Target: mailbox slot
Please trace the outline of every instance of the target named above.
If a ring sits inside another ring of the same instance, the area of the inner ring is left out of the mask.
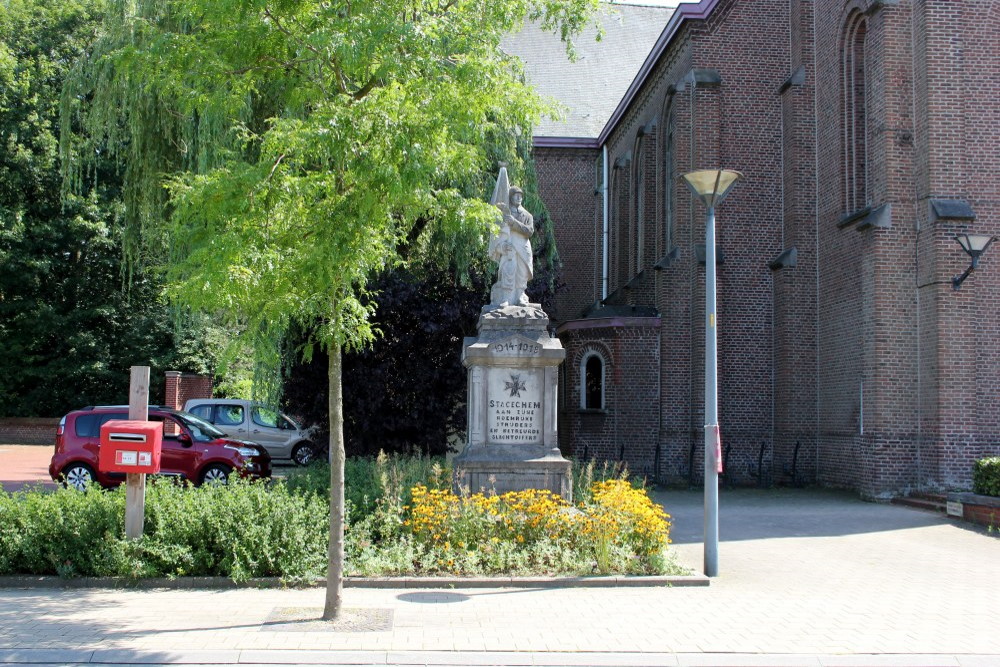
[[[107,436],[111,442],[135,442],[144,443],[148,441],[145,434],[138,433],[118,432],[112,432]]]

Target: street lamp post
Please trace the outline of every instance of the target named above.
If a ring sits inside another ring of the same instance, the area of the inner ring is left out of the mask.
[[[704,203],[707,209],[705,248],[706,273],[705,342],[705,404],[704,459],[705,463],[704,498],[704,571],[706,576],[713,577],[718,575],[718,476],[721,471],[721,439],[719,430],[717,410],[717,342],[716,285],[715,207],[728,193],[733,184],[742,176],[739,172],[719,169],[693,171],[682,176],[693,193]]]

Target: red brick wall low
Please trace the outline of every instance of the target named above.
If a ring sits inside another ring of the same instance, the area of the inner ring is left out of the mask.
[[[11,418],[0,420],[0,444],[28,444],[49,445],[54,444],[55,435],[60,419],[56,418]]]
[[[981,525],[992,527],[1000,527],[1000,508],[976,505],[971,505],[965,504],[963,507],[963,516],[964,520]]]

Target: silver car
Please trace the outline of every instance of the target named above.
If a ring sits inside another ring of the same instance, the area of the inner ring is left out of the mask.
[[[303,429],[294,420],[279,412],[253,401],[241,399],[209,399],[200,398],[187,400],[183,409],[213,424],[228,436],[263,446],[273,459],[290,459],[299,465],[307,465],[314,460],[317,449],[311,438],[313,429]]]

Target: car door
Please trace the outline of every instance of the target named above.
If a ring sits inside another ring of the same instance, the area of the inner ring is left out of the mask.
[[[262,406],[253,405],[250,409],[250,420],[248,440],[260,444],[266,448],[273,458],[290,458],[291,441],[297,431],[282,427],[286,421],[278,412]]]
[[[186,443],[182,441],[180,436],[185,433],[182,425],[171,416],[166,416],[159,414],[149,414],[149,421],[163,422],[163,434],[161,450],[160,475],[177,476],[195,481],[191,476],[197,468],[198,452],[193,449],[190,442]]]

